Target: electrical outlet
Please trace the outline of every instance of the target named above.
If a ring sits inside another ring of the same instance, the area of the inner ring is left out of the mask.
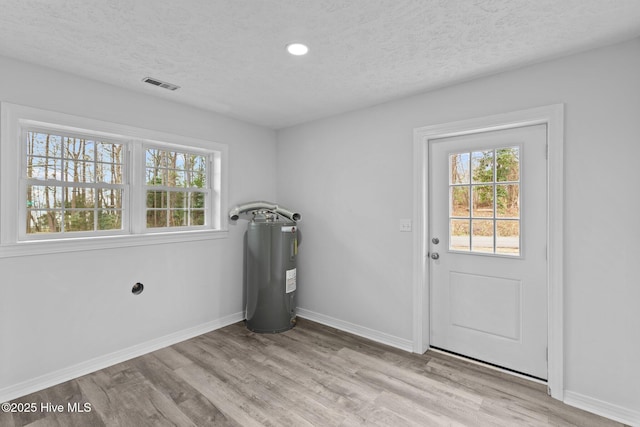
[[[400,219],[400,232],[411,232],[412,230],[412,220],[410,219]]]

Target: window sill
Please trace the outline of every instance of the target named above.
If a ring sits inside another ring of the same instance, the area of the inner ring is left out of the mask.
[[[200,230],[196,231],[171,232],[163,233],[153,233],[141,235],[127,235],[81,238],[50,240],[28,241],[0,246],[0,258],[18,257],[93,250],[155,245],[219,239],[227,238],[229,232],[225,230]]]

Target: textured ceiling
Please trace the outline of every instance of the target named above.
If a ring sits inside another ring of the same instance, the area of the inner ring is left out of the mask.
[[[640,36],[640,0],[191,0],[0,0],[0,54],[58,69],[275,128],[279,128],[402,97],[470,78]],[[305,57],[292,57],[285,52],[285,44],[296,40],[308,44],[311,52]],[[147,75],[182,87],[174,93],[140,82]]]

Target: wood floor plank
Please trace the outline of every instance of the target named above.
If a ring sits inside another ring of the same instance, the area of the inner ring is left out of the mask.
[[[172,352],[160,351],[137,358],[129,362],[133,365],[147,378],[151,381],[158,390],[170,398],[180,409],[186,415],[197,425],[236,426],[236,422],[228,418],[214,405],[210,401],[203,397],[201,393],[186,382],[173,370],[163,368],[163,366],[173,366],[177,368],[185,366],[193,362],[172,348]]]
[[[389,413],[395,414],[398,419],[403,421],[396,425],[442,426],[446,425],[455,426],[462,426],[469,425],[455,419],[449,414],[442,413],[440,409],[424,403],[422,404],[403,398],[399,395],[392,392],[383,392],[375,402],[377,407],[384,409]],[[477,425],[477,420],[473,419],[474,425]]]
[[[21,398],[14,401],[44,404],[90,403],[91,411],[87,413],[55,413],[39,411],[28,413],[0,413],[0,425],[10,427],[137,426],[506,426],[614,427],[620,424],[566,405],[546,395],[546,386],[439,353],[429,352],[424,355],[411,354],[309,321],[300,320],[294,329],[278,334],[257,334],[250,331],[240,322]]]
[[[14,421],[14,417],[12,413],[8,412],[0,411],[0,426],[7,427],[15,427],[16,425]]]
[[[224,414],[207,399],[204,395],[199,394],[195,396],[179,403],[178,406],[197,426],[208,426],[231,427],[241,427],[240,423],[228,417]]]
[[[70,381],[51,388],[44,391],[44,399],[49,403],[53,403],[54,405],[63,406],[63,412],[58,416],[57,420],[61,426],[70,427],[82,427],[101,424],[100,417],[89,407],[84,404],[90,404],[89,400],[83,393],[77,382]]]
[[[160,361],[170,369],[174,370],[192,363],[190,359],[186,358],[173,347],[167,347],[156,351],[151,354]]]
[[[250,393],[254,395],[267,396],[271,412],[289,413],[291,417],[299,417],[294,424],[299,425],[308,421],[312,425],[336,425],[343,421],[344,416],[337,416],[332,412],[327,410],[318,399],[308,397],[314,395],[307,389],[305,384],[294,380],[295,376],[281,369],[282,363],[272,363],[271,358],[266,358],[259,363],[252,359],[246,361],[239,358],[232,358],[227,365],[220,366],[223,371],[234,372],[243,372],[250,377],[245,384],[240,386],[240,391],[244,393]],[[204,341],[195,345],[208,352],[218,359],[224,358],[225,352],[219,347],[213,348]],[[304,408],[302,413],[297,408]]]
[[[196,389],[215,406],[221,409],[226,417],[234,420],[239,424],[246,427],[268,425],[269,417],[263,410],[251,397],[243,395],[234,387],[226,387],[224,382],[201,367],[194,364],[192,365],[179,368],[176,372],[192,386]]]

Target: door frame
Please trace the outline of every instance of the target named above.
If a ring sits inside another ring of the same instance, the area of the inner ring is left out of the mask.
[[[563,302],[563,200],[564,104],[556,104],[536,108],[422,127],[414,129],[414,203],[413,222],[414,226],[413,275],[413,352],[422,354],[429,349],[430,337],[430,279],[428,251],[429,233],[429,175],[428,170],[430,145],[432,140],[449,137],[542,124],[547,124],[547,231],[548,341],[548,377],[547,382],[549,394],[554,398],[560,400],[564,399]]]

